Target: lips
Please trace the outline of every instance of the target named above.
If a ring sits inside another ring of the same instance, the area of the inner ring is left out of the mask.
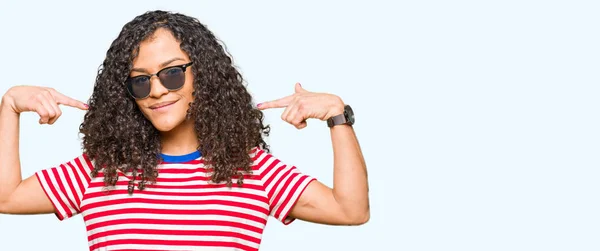
[[[177,100],[175,101],[167,101],[154,104],[149,107],[149,108],[153,110],[168,106],[173,104],[177,102]]]

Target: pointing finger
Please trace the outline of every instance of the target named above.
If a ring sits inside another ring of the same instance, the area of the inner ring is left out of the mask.
[[[69,97],[56,91],[51,92],[58,104],[60,104],[72,107],[81,109],[82,110],[86,110],[89,108],[86,104],[82,102]]]
[[[261,110],[273,108],[282,108],[286,107],[290,104],[294,97],[295,96],[291,95],[286,97],[272,101],[264,102],[265,103],[260,103],[256,106]]]

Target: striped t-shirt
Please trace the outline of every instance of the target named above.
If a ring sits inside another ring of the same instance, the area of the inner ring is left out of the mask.
[[[224,184],[215,184],[211,182],[199,152],[178,156],[163,155],[163,161],[158,167],[159,175],[154,185],[148,184],[143,192],[136,188],[132,196],[127,193],[129,177],[120,171],[118,181],[114,189],[105,190],[102,171],[94,179],[89,175],[94,163],[84,154],[59,166],[39,171],[36,175],[43,189],[55,208],[56,215],[60,221],[81,213],[85,222],[90,250],[258,250],[268,216],[272,216],[287,225],[295,219],[288,216],[292,207],[310,182],[315,179],[299,172],[296,167],[282,163],[279,159],[261,149],[255,148],[251,154],[253,162],[252,175],[245,176],[243,186],[239,187],[236,183],[230,187]]]

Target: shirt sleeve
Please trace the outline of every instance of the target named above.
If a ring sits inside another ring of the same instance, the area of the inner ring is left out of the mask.
[[[270,204],[270,215],[287,225],[296,219],[289,216],[291,210],[298,200],[310,182],[316,179],[300,172],[298,168],[291,165],[287,165],[272,155],[260,149],[256,151],[256,160],[259,167],[261,179]]]
[[[64,220],[80,213],[80,205],[84,194],[90,182],[90,172],[92,169],[92,164],[86,155],[84,154],[72,160],[64,163],[58,166],[38,171],[35,174],[43,190],[55,208],[55,214],[60,221]]]

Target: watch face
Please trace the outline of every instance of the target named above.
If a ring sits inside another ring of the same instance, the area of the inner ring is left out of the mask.
[[[348,105],[345,106],[345,111],[344,111],[347,122],[349,122],[349,124],[354,124],[355,120],[355,117],[352,108]]]

